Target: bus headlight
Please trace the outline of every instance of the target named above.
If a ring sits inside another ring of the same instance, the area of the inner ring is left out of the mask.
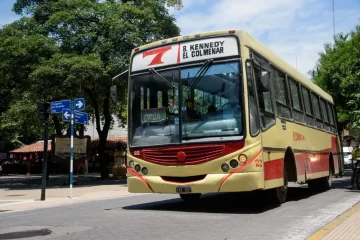
[[[138,172],[141,170],[141,166],[138,164],[136,164],[135,167],[135,171]]]
[[[132,168],[134,168],[135,163],[134,162],[132,159],[129,163],[129,167]]]
[[[148,169],[145,167],[143,167],[141,171],[143,174],[144,175],[146,175],[148,173]]]
[[[230,167],[229,166],[227,163],[223,163],[221,166],[222,171],[224,172],[228,172]]]
[[[238,161],[234,159],[233,158],[230,162],[230,166],[233,168],[236,168],[238,165]]]

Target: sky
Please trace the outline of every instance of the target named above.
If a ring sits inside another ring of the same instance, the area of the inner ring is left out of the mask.
[[[332,0],[212,0],[183,0],[183,8],[179,10],[170,9],[170,12],[175,16],[177,23],[181,30],[181,35],[207,31],[232,29],[245,30],[258,39],[274,52],[306,76],[309,77],[308,73],[315,65],[319,57],[318,53],[322,51],[325,43],[333,41],[333,13]],[[335,32],[338,33],[342,32],[346,33],[354,29],[355,25],[360,23],[360,0],[334,0],[335,12]],[[12,22],[20,17],[12,12],[12,6],[16,0],[0,0],[0,28],[4,25]]]

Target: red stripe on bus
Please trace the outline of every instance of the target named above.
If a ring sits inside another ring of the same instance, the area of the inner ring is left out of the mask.
[[[277,160],[268,161],[264,163],[264,180],[266,181],[276,179],[283,178],[283,159],[275,159]]]
[[[242,170],[247,166],[253,162],[260,154],[262,150],[260,150],[252,159],[248,161],[244,164],[235,169],[235,170],[227,175],[222,181],[219,188],[218,187],[218,192],[219,192],[221,188],[227,179],[235,173],[236,173]]]
[[[178,52],[177,63],[180,63],[180,42],[178,45]]]
[[[143,177],[132,170],[131,168],[127,168],[127,172],[128,170],[132,175],[137,177],[146,185],[147,185],[148,188],[153,192],[154,192],[152,188],[151,187]]]
[[[295,155],[296,163],[296,167],[297,175],[302,175],[322,172],[329,171],[329,154],[338,152],[337,148],[336,139],[334,136],[332,139],[332,147],[327,149],[320,150],[325,153],[315,153],[315,156],[310,150],[308,153],[304,153]],[[280,159],[275,159],[264,163],[264,180],[266,181],[270,180],[283,178],[283,171],[282,164],[284,163],[282,158]],[[334,167],[336,170],[339,166],[338,161],[338,156],[333,154]]]

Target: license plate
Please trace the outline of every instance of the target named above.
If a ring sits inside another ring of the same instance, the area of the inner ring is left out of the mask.
[[[180,186],[176,187],[176,192],[179,193],[190,193],[191,191],[191,187],[189,186]]]

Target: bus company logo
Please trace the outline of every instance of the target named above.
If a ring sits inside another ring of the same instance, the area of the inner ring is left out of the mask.
[[[180,151],[177,153],[177,157],[178,161],[185,161],[186,159],[186,154],[182,151]]]
[[[296,141],[302,141],[306,140],[305,136],[299,133],[293,131],[293,140]]]
[[[167,46],[165,47],[156,49],[144,52],[143,54],[143,58],[146,58],[144,57],[155,55],[154,57],[148,66],[156,65],[164,63],[163,61],[162,63],[162,56],[168,51],[172,49],[172,47],[171,46]]]

